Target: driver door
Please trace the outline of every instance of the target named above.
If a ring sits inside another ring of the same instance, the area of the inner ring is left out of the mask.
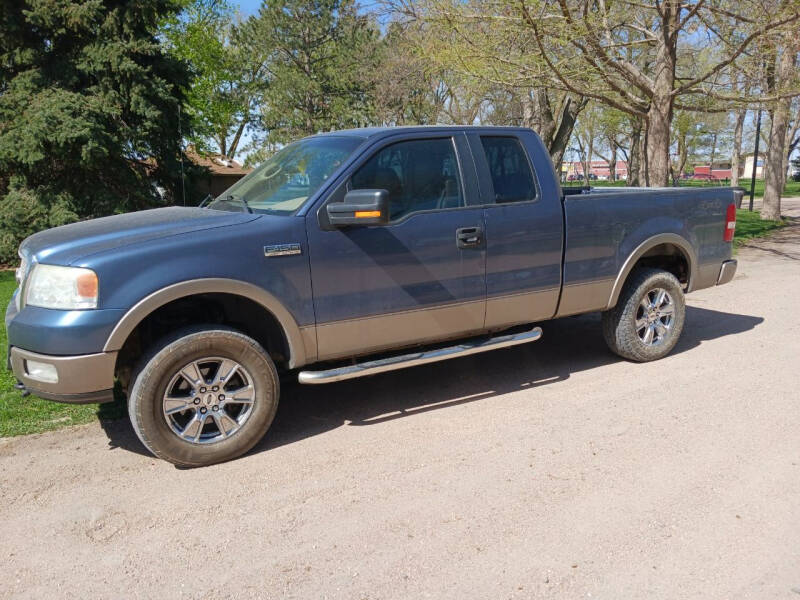
[[[483,211],[478,205],[476,178],[469,148],[464,134],[435,133],[392,137],[374,149],[348,173],[345,180],[325,202],[340,201],[349,189],[385,189],[389,192],[390,223],[380,226],[352,226],[335,228],[325,223],[325,207],[306,215],[317,331],[318,357],[322,360],[368,354],[381,350],[459,337],[483,331],[486,299],[485,267],[486,263]],[[464,230],[476,232],[465,244]]]

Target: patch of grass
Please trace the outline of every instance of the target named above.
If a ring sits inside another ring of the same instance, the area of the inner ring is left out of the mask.
[[[729,185],[730,181],[726,180],[718,182],[712,182],[697,180],[681,180],[678,187],[712,187]],[[789,180],[786,184],[783,195],[785,197],[800,197],[800,182]],[[589,184],[594,187],[625,187],[625,181],[593,181]],[[764,193],[764,180],[756,180],[754,195],[755,198],[762,198]],[[749,201],[750,179],[742,180],[740,182],[740,186],[746,189],[744,202],[745,204]],[[569,182],[563,186],[583,186],[583,181]]]
[[[737,210],[737,218],[734,242],[737,245],[741,245],[748,240],[765,236],[770,232],[788,224],[786,220],[773,221],[771,220],[762,220],[759,211]]]
[[[0,346],[2,350],[2,365],[0,365],[0,438],[35,433],[57,429],[62,427],[90,422],[98,418],[109,420],[119,418],[126,414],[124,401],[119,393],[115,402],[109,404],[69,405],[44,400],[31,395],[23,397],[20,391],[15,388],[16,380],[12,373],[5,369],[7,357],[7,334],[4,325],[0,330]],[[13,271],[0,271],[0,306],[4,310],[10,301],[16,285]]]

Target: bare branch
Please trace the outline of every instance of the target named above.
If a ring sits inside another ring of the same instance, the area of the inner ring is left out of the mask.
[[[745,38],[734,53],[725,60],[718,63],[704,74],[699,76],[684,84],[674,89],[671,93],[673,97],[682,94],[718,73],[737,59],[747,48],[753,41],[759,38],[768,31],[800,20],[800,13],[796,13],[779,21],[770,23],[758,29]]]

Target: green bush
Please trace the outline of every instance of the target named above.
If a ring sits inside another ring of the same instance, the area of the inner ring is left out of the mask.
[[[22,240],[36,232],[52,227],[76,221],[78,217],[69,207],[69,197],[63,193],[50,196],[43,190],[34,191],[27,188],[21,178],[12,178],[7,194],[0,201],[0,264],[13,265],[18,261],[17,250]]]

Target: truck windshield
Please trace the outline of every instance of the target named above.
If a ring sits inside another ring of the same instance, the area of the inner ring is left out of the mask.
[[[268,159],[254,171],[237,182],[208,205],[210,209],[290,215],[300,208],[307,199],[315,193],[326,180],[351,154],[363,142],[363,138],[346,136],[323,136],[304,139],[286,146]]]

